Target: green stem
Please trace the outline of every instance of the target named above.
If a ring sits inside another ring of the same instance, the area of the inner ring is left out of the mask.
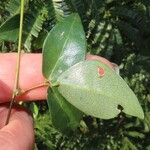
[[[10,117],[11,113],[11,111],[13,104],[15,100],[15,96],[16,97],[19,90],[19,77],[20,67],[21,51],[22,38],[23,24],[24,8],[24,0],[21,0],[21,4],[20,15],[20,22],[19,35],[18,48],[17,59],[16,72],[15,79],[14,88],[11,101],[9,107],[8,114],[6,120],[6,124],[5,122],[6,126],[9,122]]]

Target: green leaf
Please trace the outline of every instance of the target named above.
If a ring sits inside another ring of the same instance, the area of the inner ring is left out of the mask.
[[[36,119],[39,113],[39,109],[36,103],[35,104],[34,102],[30,104],[30,109],[33,115],[33,118]]]
[[[77,128],[78,127],[82,117],[83,113],[82,113],[72,105],[64,99],[60,93],[58,91],[57,87],[53,87],[48,89],[48,102],[49,110],[51,115],[51,119],[54,126],[59,130],[64,133],[68,133],[70,130],[71,129],[73,130]]]
[[[45,31],[44,28],[39,34],[37,38],[32,41],[33,42],[32,45],[33,46],[35,50],[40,49],[43,47],[43,44],[46,37],[48,33],[46,29]]]
[[[21,6],[20,2],[22,1],[18,0],[12,0],[14,1],[9,1],[9,2],[6,7],[7,11],[9,11],[9,12],[12,16],[16,14],[19,14],[20,12],[20,4]]]
[[[42,26],[45,20],[46,20],[47,12],[48,14],[46,7],[42,6],[39,6],[37,10],[34,10],[33,14],[26,14],[24,15],[23,32],[23,43],[25,47],[29,52],[31,48],[31,44],[32,38],[33,36],[37,38],[39,34],[39,33],[42,29]],[[18,14],[16,15],[11,17],[4,22],[0,27],[0,39],[4,39],[3,40],[16,42],[18,38],[19,28],[20,15]]]
[[[29,51],[31,50],[32,35],[33,36],[37,38],[39,34],[42,29],[42,26],[46,19],[47,13],[48,13],[46,7],[42,6],[43,7],[39,6],[38,9],[33,12],[33,14],[30,14],[26,15],[26,17],[24,23],[24,36],[23,40],[25,48]]]
[[[12,17],[11,17],[4,22],[0,27],[0,39],[8,41],[13,41],[13,42],[17,41],[18,37],[19,29],[19,25],[20,15],[16,15]]]
[[[145,114],[145,118],[144,118],[150,132],[150,112],[146,112]]]
[[[58,78],[58,76],[70,67],[77,63],[77,62],[81,61],[85,59],[86,45],[86,40],[84,31],[79,17],[78,14],[72,14],[61,22],[56,25],[50,32],[47,37],[44,43],[43,50],[43,73],[45,77],[45,78],[49,79],[52,83]]]
[[[19,0],[12,0],[11,2],[10,0],[6,6],[6,10],[12,15],[10,16],[13,16],[20,13],[20,11],[21,1]],[[24,1],[25,4],[24,5],[26,11],[26,8],[29,2],[29,0],[24,0],[25,2]]]
[[[104,119],[108,119],[113,118],[119,114],[121,110],[119,108],[121,105],[123,108],[123,112],[130,115],[136,116],[143,119],[144,115],[141,107],[135,95],[122,78],[106,65],[100,62],[96,61],[85,61],[77,64],[70,68],[61,75],[58,79],[59,86],[58,89],[59,91],[63,96],[68,101],[73,105],[86,114],[96,117]],[[101,70],[102,68],[105,72],[102,77],[99,75],[98,70],[99,66]]]
[[[62,10],[63,4],[64,1],[62,0],[52,0],[51,2],[53,3],[51,4],[53,7],[53,11],[55,15],[55,17],[57,21],[61,21],[64,15],[63,8]]]
[[[129,131],[128,130],[127,135],[135,138],[142,138],[140,139],[144,138],[145,135],[142,133],[135,131]]]
[[[126,137],[125,137],[122,142],[122,148],[121,146],[120,150],[138,150],[136,146]]]

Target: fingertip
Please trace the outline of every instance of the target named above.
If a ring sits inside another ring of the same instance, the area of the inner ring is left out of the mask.
[[[86,57],[87,60],[96,60],[101,62],[105,64],[111,68],[112,70],[113,68],[113,67],[112,63],[103,57],[95,55],[87,54]]]

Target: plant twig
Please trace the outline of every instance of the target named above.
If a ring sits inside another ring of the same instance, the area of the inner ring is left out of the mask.
[[[15,101],[16,96],[18,95],[19,87],[19,78],[20,66],[21,50],[22,38],[23,24],[24,8],[24,0],[21,0],[20,16],[20,22],[19,35],[18,48],[17,59],[16,72],[15,79],[14,88],[11,101],[10,103],[8,112],[5,124],[6,126],[9,122],[10,116],[11,115],[11,111],[13,104]]]
[[[30,88],[26,90],[21,90],[19,94],[19,96],[24,94],[32,90],[42,87],[46,86],[50,86],[50,83],[48,81],[44,81],[46,82],[41,83]]]

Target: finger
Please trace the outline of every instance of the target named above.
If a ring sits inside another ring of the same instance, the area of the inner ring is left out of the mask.
[[[8,108],[6,106],[2,105],[0,108],[0,144],[1,150],[33,150],[34,138],[33,121],[31,116],[26,110],[19,108],[14,108],[12,109],[12,113],[9,124],[5,126],[4,127],[4,123],[6,120],[6,116],[8,112]]]
[[[21,59],[20,68],[19,85],[21,89],[25,90],[35,86],[44,82],[44,79],[42,73],[42,55],[40,54],[22,54]],[[5,102],[10,100],[12,95],[12,92],[14,84],[15,79],[16,65],[16,60],[17,56],[16,53],[7,53],[5,54],[0,54],[0,102]],[[46,92],[47,88],[45,87],[41,87],[43,88],[37,88],[28,92],[21,97],[21,100],[37,100],[46,99]]]
[[[105,64],[111,68],[112,70],[114,68],[112,63],[103,57],[95,55],[88,54],[86,57],[87,60],[96,60],[101,62]]]
[[[42,54],[22,54],[21,58],[20,69],[20,74],[19,83],[20,89],[26,90],[30,88],[40,84],[44,82],[44,78],[42,74]],[[12,95],[12,92],[14,84],[15,78],[16,66],[16,62],[17,54],[15,53],[7,53],[3,54],[0,54],[0,99],[0,103],[2,103],[10,100]],[[27,101],[35,100],[39,100],[46,99],[47,87],[41,87],[29,91],[22,96],[21,96],[19,100],[29,100]],[[111,68],[113,68],[113,65],[106,59],[102,57],[94,55],[87,55],[86,59],[93,60],[97,60],[102,62],[106,64]]]

